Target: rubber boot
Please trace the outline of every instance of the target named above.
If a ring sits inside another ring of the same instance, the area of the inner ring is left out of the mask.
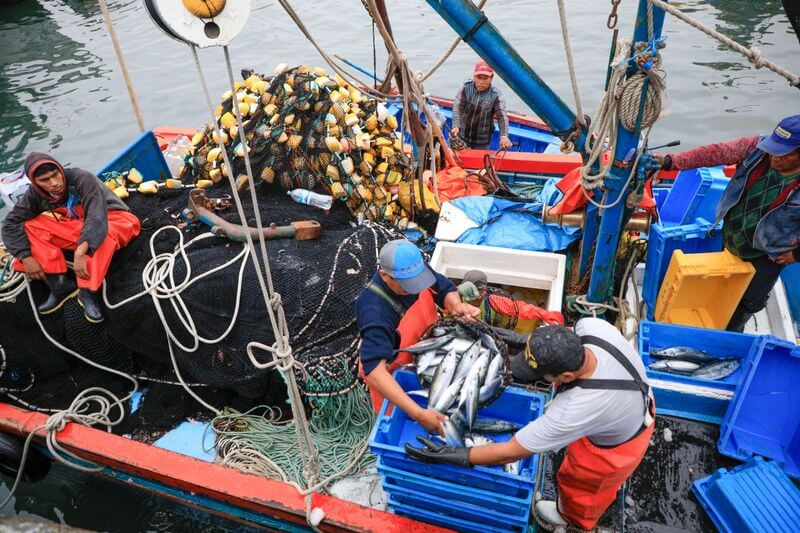
[[[69,278],[64,272],[60,274],[46,274],[46,283],[50,290],[50,294],[46,300],[37,307],[38,312],[43,315],[52,313],[60,309],[67,300],[73,297],[77,294],[77,287],[74,281]]]
[[[84,310],[84,313],[87,320],[92,323],[99,323],[104,320],[104,316],[97,292],[82,288],[79,291],[78,298],[78,302]]]

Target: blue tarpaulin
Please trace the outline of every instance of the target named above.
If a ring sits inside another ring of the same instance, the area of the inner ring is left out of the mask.
[[[549,205],[553,205],[559,200],[562,193],[555,187],[555,179],[550,179],[537,198],[529,202],[518,202],[499,197],[483,196],[469,196],[456,199],[452,202],[480,226],[465,231],[457,241],[461,243],[493,246],[534,251],[554,252],[566,249],[569,244],[580,238],[581,228],[542,223],[543,199]]]

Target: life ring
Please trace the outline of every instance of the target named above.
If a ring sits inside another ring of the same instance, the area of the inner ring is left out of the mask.
[[[20,469],[24,446],[24,441],[22,438],[4,433],[0,433],[0,473],[4,474],[13,479],[18,475]],[[42,452],[32,446],[28,450],[22,477],[22,481],[29,483],[41,482],[50,470],[51,462]]]

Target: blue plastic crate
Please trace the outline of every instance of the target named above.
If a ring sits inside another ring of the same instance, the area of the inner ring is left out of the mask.
[[[389,401],[385,400],[370,437],[370,449],[381,458],[382,463],[386,466],[441,480],[454,482],[468,487],[473,487],[512,497],[525,498],[533,487],[536,470],[533,456],[522,460],[519,476],[505,473],[502,466],[476,466],[472,468],[464,468],[451,465],[427,464],[412,459],[405,454],[404,443],[419,445],[416,436],[427,436],[428,432],[399,409],[394,409],[391,416],[386,416]],[[545,395],[531,392],[517,387],[509,387],[495,402],[479,411],[478,415],[507,421],[523,425],[541,416],[546,399]],[[400,370],[394,373],[395,380],[406,391],[415,390],[421,388],[414,372]],[[513,434],[493,435],[497,443],[509,440]],[[427,406],[423,397],[411,396],[422,406]]]
[[[800,479],[800,347],[791,342],[771,336],[764,336],[758,338],[744,368],[744,376],[730,404],[721,427],[718,449],[722,454],[745,461],[754,454],[772,459],[783,467],[787,474]]]
[[[661,223],[667,226],[676,226],[694,223],[695,219],[700,218],[713,221],[715,217],[716,208],[729,181],[721,167],[708,167],[681,171],[677,176],[674,182],[670,193],[659,212]]]
[[[653,187],[652,191],[654,200],[656,203],[656,207],[659,212],[662,208],[670,192],[671,188],[665,187]]]
[[[792,320],[795,324],[800,323],[800,263],[794,263],[783,268],[780,276],[786,290],[786,294],[790,309]]]
[[[704,219],[697,219],[695,223],[681,226],[667,227],[660,223],[653,224],[650,228],[643,283],[642,297],[646,305],[647,320],[653,320],[657,297],[674,251],[679,249],[686,253],[716,252],[723,250],[722,233],[720,228],[715,229],[713,236],[708,234],[712,227],[712,223]]]
[[[490,512],[501,514],[512,520],[527,523],[534,489],[530,490],[524,498],[518,498],[500,495],[496,493],[478,488],[469,487],[446,481],[437,480],[414,473],[385,466],[379,458],[377,464],[377,470],[381,475],[384,485],[384,489],[389,491],[393,488],[398,488],[425,498],[432,496],[447,501],[448,508],[460,504],[483,508]],[[540,456],[536,454],[536,461]]]
[[[383,490],[395,503],[438,514],[445,517],[473,523],[477,528],[497,528],[503,531],[524,532],[527,527],[527,519],[522,519],[468,503],[463,502],[455,503],[446,498],[426,494],[415,491],[409,491],[384,481]],[[421,515],[419,519],[426,520]]]
[[[480,524],[453,516],[449,516],[403,503],[399,501],[391,495],[387,496],[387,504],[389,508],[393,513],[410,518],[431,524],[451,529],[456,531],[468,533],[481,533],[485,532],[498,533],[503,533],[509,530],[505,527],[494,527],[484,524]]]
[[[746,363],[754,350],[758,337],[754,335],[645,321],[641,321],[638,334],[639,352],[646,367],[657,359],[650,358],[650,352],[658,349],[679,346],[689,347],[720,358],[730,357],[740,359],[742,363],[739,369],[729,376],[720,380],[708,380],[648,369],[647,373],[653,385],[658,413],[706,422],[721,424],[728,407],[732,393],[745,376]],[[679,386],[689,385],[706,388],[705,394],[692,394]],[[675,390],[658,386],[658,381],[676,383]],[[720,394],[713,394],[714,390],[720,391]]]
[[[136,168],[142,175],[144,181],[157,180],[164,180],[172,177],[165,159],[153,132],[148,130],[140,135],[136,140],[97,173],[98,177],[107,172],[115,171],[121,173]]]
[[[800,491],[791,481],[776,463],[765,461],[757,456],[747,463],[729,470],[723,468],[708,477],[696,481],[692,486],[692,490],[718,530],[727,533],[752,532],[779,532],[783,533],[800,532]]]

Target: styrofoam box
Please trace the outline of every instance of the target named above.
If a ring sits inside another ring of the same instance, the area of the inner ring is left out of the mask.
[[[548,292],[546,309],[552,311],[561,311],[565,275],[566,257],[560,254],[512,249],[488,246],[455,243],[438,241],[429,265],[436,271],[449,278],[462,279],[465,273],[471,270],[480,270],[485,274],[489,283],[506,285],[514,287],[544,290]]]

